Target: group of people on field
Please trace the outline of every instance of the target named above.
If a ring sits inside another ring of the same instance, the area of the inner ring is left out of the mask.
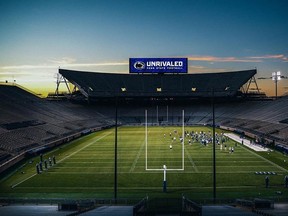
[[[191,143],[199,143],[205,146],[207,146],[213,142],[213,135],[209,130],[208,132],[202,131],[196,132],[198,131],[184,131],[184,136],[187,141],[188,139],[188,144],[191,145],[193,144]],[[225,143],[229,140],[229,137],[224,136],[224,133],[217,133],[216,131],[215,136],[215,143],[218,145],[220,145],[220,150],[222,150],[224,144],[224,148],[226,152],[227,146]],[[183,139],[182,134],[178,134],[178,132],[177,130],[173,130],[175,131],[169,133],[169,137],[170,137],[172,143],[178,142],[177,141],[178,138],[179,140],[179,142],[182,143],[184,142],[184,137]],[[230,153],[233,153],[235,149],[234,147],[228,147]],[[170,144],[170,149],[172,149],[172,144]],[[164,138],[166,138],[166,134],[164,134]]]

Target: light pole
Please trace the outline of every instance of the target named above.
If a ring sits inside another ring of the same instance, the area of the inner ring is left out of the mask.
[[[277,99],[278,95],[278,82],[282,79],[288,79],[288,77],[284,76],[282,76],[280,71],[276,71],[278,72],[272,72],[272,76],[270,77],[261,77],[257,79],[272,79],[275,83],[275,99]]]
[[[272,80],[274,80],[275,84],[275,99],[277,99],[277,94],[278,96],[277,91],[278,87],[277,84],[278,86],[278,81],[281,80],[281,72],[279,71],[275,72],[272,72]]]
[[[213,123],[212,121],[213,133],[213,199],[214,205],[216,202],[216,150],[215,133],[215,109],[214,92],[214,87],[212,90],[212,115]]]
[[[118,149],[117,151],[118,143],[118,139],[117,137],[118,133],[117,128],[118,130],[118,99],[116,95],[115,98],[115,137],[114,154],[114,200],[116,204],[117,202],[117,189],[118,183],[117,174],[118,176],[117,169],[118,169],[117,164],[118,166],[117,162],[118,158],[117,160]]]
[[[211,92],[212,90],[211,94],[212,112],[212,126],[213,140],[212,138],[213,144],[213,202],[215,205],[216,201],[216,166],[216,131],[215,114],[215,87],[212,87]],[[224,91],[228,92],[227,95],[231,89],[230,90],[230,86],[226,86],[224,89]],[[216,88],[216,92],[217,94],[217,90]],[[221,91],[223,91],[222,89]]]

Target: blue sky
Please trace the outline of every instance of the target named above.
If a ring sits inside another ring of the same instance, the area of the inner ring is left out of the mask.
[[[189,61],[189,73],[197,73],[242,70],[254,68],[258,69],[258,77],[269,77],[273,71],[281,71],[282,75],[288,76],[288,23],[288,0],[141,0],[16,0],[0,0],[0,82],[16,80],[17,83],[36,91],[53,91],[55,87],[54,77],[59,67],[78,70],[128,73],[128,58],[133,57],[187,57]],[[259,80],[259,87],[268,94],[273,95],[274,83],[270,80]],[[288,80],[280,80],[278,92],[283,93],[287,90]]]

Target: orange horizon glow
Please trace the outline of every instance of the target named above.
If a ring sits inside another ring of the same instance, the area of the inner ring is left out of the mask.
[[[21,82],[17,83],[19,82],[12,83],[14,82],[8,82],[7,85],[14,85],[12,84],[18,85],[21,87],[23,87],[34,94],[38,95],[42,97],[46,97],[50,93],[55,93],[56,87],[56,82],[50,81],[52,82],[44,82],[46,83],[41,82],[34,84],[36,83]],[[275,92],[276,94],[275,87],[276,89],[275,82],[271,80],[270,80],[257,80],[257,82],[260,92],[264,92],[268,97],[275,97]],[[279,80],[277,84],[277,95],[280,96],[287,94],[287,84],[288,80]],[[59,91],[62,92],[66,92],[68,91],[65,85],[61,84],[59,87]],[[4,82],[0,82],[0,84],[7,84]],[[249,87],[254,88],[254,85]]]

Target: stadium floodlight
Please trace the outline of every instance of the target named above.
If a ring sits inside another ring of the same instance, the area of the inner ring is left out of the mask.
[[[156,90],[157,92],[161,92],[162,90],[162,88],[161,87],[157,87]]]
[[[277,99],[277,93],[278,85],[278,81],[281,80],[281,72],[279,71],[275,72],[272,72],[272,79],[275,83],[275,99]]]
[[[126,87],[122,87],[121,90],[122,92],[126,92],[127,91]]]
[[[282,79],[288,79],[288,77],[286,76],[281,75],[281,72],[279,71],[275,72],[272,72],[272,76],[267,78],[268,77],[261,77],[257,79],[273,79],[271,80],[275,82],[275,99],[277,99],[278,93],[277,94],[278,88],[278,81],[280,81]]]
[[[193,92],[194,92],[198,89],[196,87],[192,87],[191,90]]]
[[[272,72],[272,81],[273,79],[276,83],[278,80],[281,80],[281,72],[279,71],[275,72]]]

